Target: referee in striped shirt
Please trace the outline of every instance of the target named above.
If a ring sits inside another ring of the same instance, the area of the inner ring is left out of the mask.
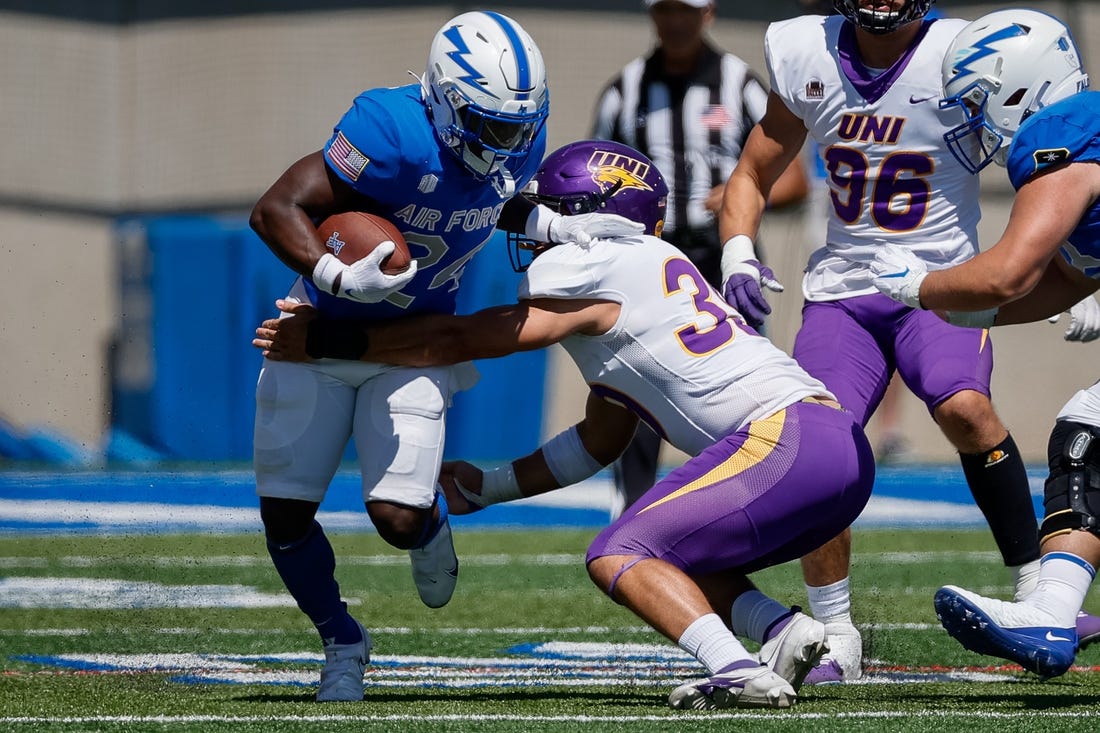
[[[603,90],[596,108],[593,138],[616,140],[642,151],[654,162],[670,188],[663,238],[682,250],[712,285],[721,293],[721,242],[718,235],[716,215],[721,208],[723,185],[736,165],[748,133],[764,114],[768,94],[764,84],[743,60],[714,46],[705,35],[717,11],[713,0],[644,0],[656,33],[657,44],[649,54],[632,60]],[[642,422],[633,441],[615,465],[616,505],[611,509],[614,517],[652,486],[656,479],[661,439]],[[807,196],[808,182],[800,161],[796,160],[773,187],[768,205],[778,207],[799,202]]]

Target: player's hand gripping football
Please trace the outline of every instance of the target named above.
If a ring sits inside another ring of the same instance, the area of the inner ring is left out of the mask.
[[[1073,306],[1068,312],[1070,316],[1069,325],[1064,333],[1065,341],[1091,342],[1100,336],[1100,305],[1093,296],[1089,296]],[[1051,323],[1056,323],[1062,314],[1058,314],[1047,320]]]
[[[912,308],[921,308],[919,293],[920,287],[927,274],[927,265],[908,249],[895,245],[882,243],[877,251],[874,259],[869,266],[873,276],[873,285],[885,295]]]
[[[306,362],[312,360],[307,351],[307,341],[309,329],[309,323],[317,317],[317,311],[309,304],[280,298],[275,304],[285,315],[278,318],[267,319],[255,330],[256,338],[252,339],[252,344],[263,351],[265,357],[274,361]]]
[[[374,303],[383,300],[406,285],[416,275],[417,263],[414,258],[406,270],[397,274],[387,274],[382,269],[382,262],[394,252],[396,245],[388,241],[381,243],[363,258],[349,265],[344,264],[332,255],[327,253],[321,257],[314,269],[312,279],[322,290],[343,298],[362,303]]]
[[[551,221],[548,228],[549,241],[553,243],[575,243],[587,246],[593,239],[636,236],[645,233],[645,225],[615,214],[597,212],[577,215],[560,215]]]
[[[771,314],[771,309],[763,294],[763,288],[776,292],[783,292],[784,286],[775,279],[774,272],[756,259],[752,241],[746,236],[740,235],[730,239],[723,247],[721,260],[722,294],[728,304],[737,310],[751,328],[758,329],[762,326],[767,315]]]

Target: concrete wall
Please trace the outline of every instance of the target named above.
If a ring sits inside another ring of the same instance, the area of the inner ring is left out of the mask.
[[[50,20],[14,13],[0,14],[0,134],[6,142],[0,150],[0,293],[0,347],[4,376],[0,392],[0,415],[20,425],[47,424],[95,446],[107,424],[106,349],[122,306],[117,300],[113,216],[133,210],[211,209],[244,211],[293,160],[320,147],[354,95],[366,87],[412,82],[405,70],[421,73],[433,32],[457,11],[448,5],[407,10],[378,10],[147,23],[120,27]],[[588,135],[593,100],[603,84],[625,62],[647,49],[652,36],[645,13],[568,13],[507,7],[497,6],[520,21],[540,43],[550,71],[553,106],[549,129],[551,148]],[[1052,416],[1072,391],[1096,378],[1087,358],[1094,347],[1062,343],[1060,326],[1037,324],[998,332],[995,402],[1031,460],[1041,460]],[[798,282],[806,251],[802,212],[768,214],[761,239],[788,292],[773,298],[772,337],[788,350],[799,322]],[[543,431],[553,433],[581,414],[583,385],[558,349],[547,387],[552,393]],[[1100,49],[1100,8],[1094,3],[1037,2],[1031,5],[1071,19],[1092,71]],[[738,53],[763,73],[762,24],[720,19],[711,33],[717,43]],[[952,453],[919,403],[905,399],[901,415],[920,459],[943,460]],[[1006,221],[1010,201],[1001,171],[986,175],[982,240],[992,242]],[[1000,4],[952,5],[949,12],[973,18]]]

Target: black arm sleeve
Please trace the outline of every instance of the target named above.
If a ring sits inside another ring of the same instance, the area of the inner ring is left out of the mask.
[[[521,195],[516,195],[505,203],[502,209],[501,214],[497,222],[497,228],[504,231],[520,234],[525,233],[526,222],[531,211],[535,208],[536,204]]]
[[[314,359],[331,358],[346,360],[359,360],[367,349],[368,339],[365,326],[355,322],[330,320],[320,317],[308,323],[306,345],[306,353]]]

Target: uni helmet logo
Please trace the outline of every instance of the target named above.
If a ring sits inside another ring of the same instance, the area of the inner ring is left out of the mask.
[[[635,188],[648,191],[654,190],[643,178],[649,173],[650,167],[648,163],[618,152],[600,150],[596,150],[591,155],[587,164],[588,170],[592,172],[592,180],[600,186],[602,192],[618,183],[620,189]]]
[[[334,254],[338,255],[347,242],[339,239],[339,231],[334,231],[327,240],[325,244],[327,248],[332,249]]]

